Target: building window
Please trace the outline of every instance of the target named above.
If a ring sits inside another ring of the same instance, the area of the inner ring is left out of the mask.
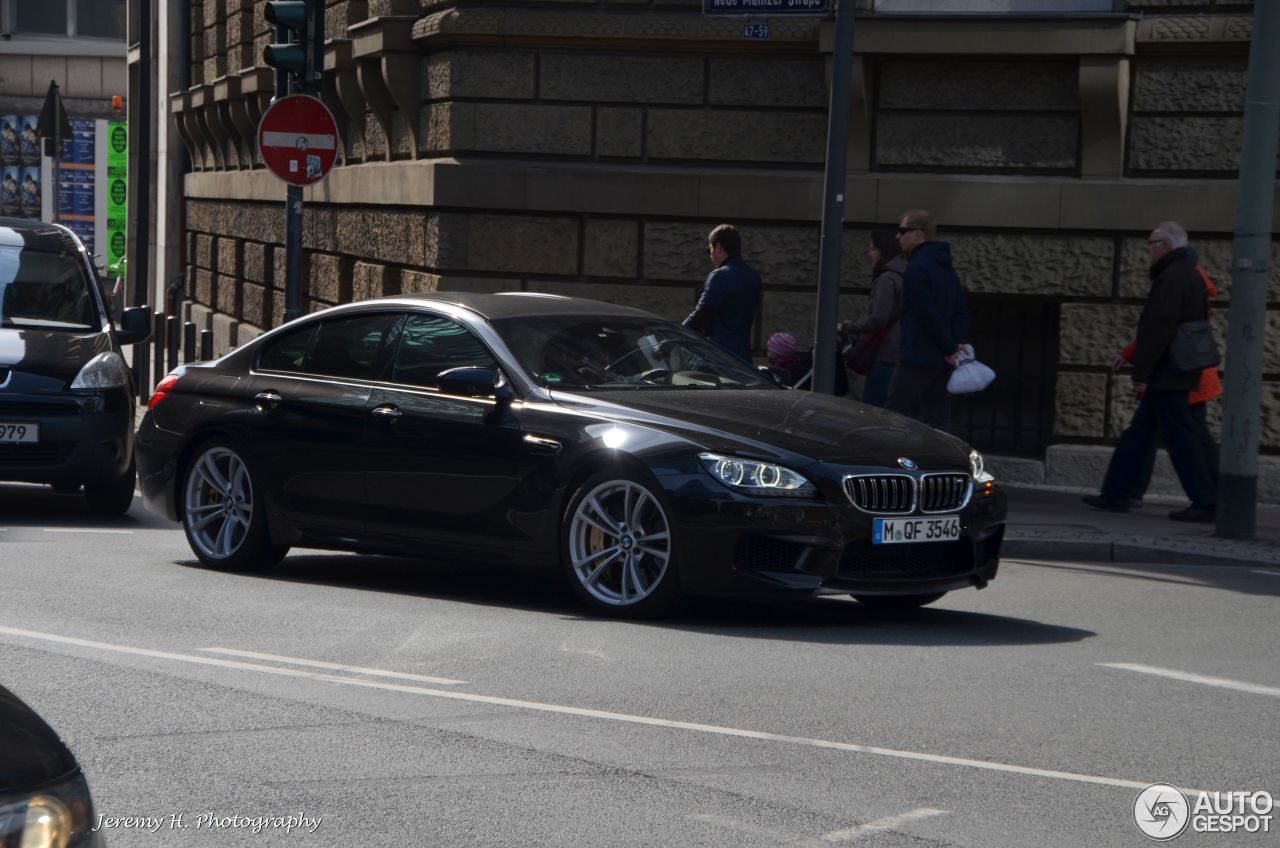
[[[123,41],[125,37],[125,21],[127,0],[0,0],[0,20],[6,31],[16,35],[47,36],[74,38],[96,38]]]

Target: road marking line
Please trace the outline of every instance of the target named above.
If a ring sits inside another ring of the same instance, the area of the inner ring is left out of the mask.
[[[115,534],[133,534],[134,530],[118,529],[90,528],[50,528],[46,527],[41,529],[45,532],[52,533],[83,533],[87,534],[92,533]]]
[[[947,811],[929,808],[920,808],[914,810],[883,818],[850,828],[830,832],[819,837],[821,841],[828,843],[847,842],[853,842],[865,836],[876,834],[895,829],[904,824],[914,820],[947,814]]]
[[[411,680],[442,685],[457,685],[466,683],[466,681],[363,667],[352,666],[315,660],[311,660],[240,650],[212,647],[199,650],[213,653],[292,664],[367,675]]]
[[[909,760],[1128,789],[1144,789],[1155,780],[1128,780],[964,758],[735,728],[522,700],[328,675],[306,671],[112,644],[4,626],[0,626],[0,633],[27,638],[112,652],[264,673],[476,703],[511,707],[533,711],[697,732],[713,735],[777,742],[786,744]]]
[[[1254,569],[1252,573],[1270,576],[1280,577],[1280,572],[1276,571],[1264,570],[1258,570]]]
[[[1121,663],[1101,663],[1097,665],[1178,680],[1257,694],[1280,697],[1280,687],[1273,687],[1228,679],[1208,676],[1137,664]]]

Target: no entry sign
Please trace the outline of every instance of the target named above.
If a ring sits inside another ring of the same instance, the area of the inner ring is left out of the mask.
[[[302,186],[314,184],[324,178],[334,164],[337,152],[338,134],[336,123],[329,109],[317,99],[304,95],[292,95],[274,102],[262,117],[258,131],[258,144],[264,162],[275,175],[289,183]]]

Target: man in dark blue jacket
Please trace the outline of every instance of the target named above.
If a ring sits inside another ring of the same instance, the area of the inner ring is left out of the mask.
[[[740,237],[734,226],[723,224],[714,228],[708,236],[708,252],[715,269],[707,277],[698,301],[692,313],[683,321],[683,325],[703,334],[712,341],[751,364],[751,332],[756,312],[760,302],[762,285],[759,274],[742,259]]]
[[[902,215],[898,230],[898,243],[909,260],[904,276],[899,363],[891,384],[887,408],[919,420],[935,428],[945,430],[950,427],[950,397],[947,386],[960,345],[965,343],[969,328],[969,319],[959,278],[954,270],[948,243],[936,240],[936,223],[932,214],[923,210],[911,210]]]

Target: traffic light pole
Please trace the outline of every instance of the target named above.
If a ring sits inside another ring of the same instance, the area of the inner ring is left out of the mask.
[[[301,269],[303,214],[303,186],[289,185],[287,189],[286,204],[286,264],[285,287],[285,306],[283,321],[287,323],[301,316]]]

